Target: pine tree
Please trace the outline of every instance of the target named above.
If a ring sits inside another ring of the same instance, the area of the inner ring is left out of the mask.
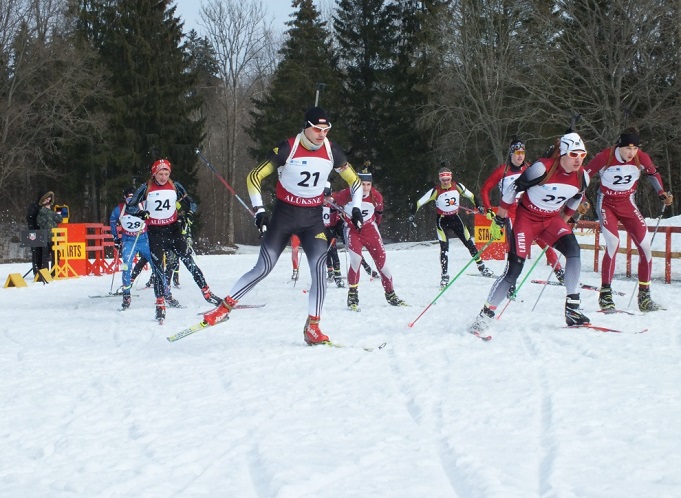
[[[298,9],[293,20],[287,22],[286,40],[280,52],[282,59],[273,76],[269,93],[261,99],[254,99],[256,111],[252,113],[253,123],[247,132],[257,146],[251,151],[255,159],[262,159],[281,140],[296,133],[302,128],[304,112],[315,104],[317,82],[325,85],[318,104],[327,111],[334,127],[332,140],[342,143],[344,123],[338,123],[335,118],[339,113],[339,85],[340,77],[325,21],[320,21],[320,14],[311,0],[293,0],[292,5]]]
[[[108,72],[108,84],[111,94],[103,106],[108,113],[110,130],[107,140],[110,145],[104,152],[90,150],[88,160],[94,160],[103,172],[103,178],[92,182],[90,188],[106,191],[109,203],[119,201],[121,188],[133,181],[146,181],[155,154],[168,158],[173,165],[173,177],[184,184],[190,191],[196,182],[196,157],[194,151],[201,141],[203,122],[195,117],[202,101],[195,88],[197,75],[185,43],[180,20],[174,16],[175,7],[170,8],[171,0],[152,2],[141,0],[102,1],[79,0],[79,15],[81,32],[99,51],[102,64]]]

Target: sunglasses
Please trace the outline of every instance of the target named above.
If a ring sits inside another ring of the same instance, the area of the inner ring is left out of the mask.
[[[580,152],[574,151],[570,151],[566,154],[571,158],[585,158],[587,154],[587,152]]]
[[[314,131],[318,133],[326,133],[330,130],[332,126],[330,124],[326,127],[322,127],[315,125],[309,121],[308,122],[308,123],[313,130]]]

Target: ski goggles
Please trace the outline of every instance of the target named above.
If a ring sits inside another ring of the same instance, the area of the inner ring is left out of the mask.
[[[309,127],[313,129],[313,131],[317,132],[318,133],[326,133],[331,129],[332,125],[330,123],[329,125],[325,127],[321,127],[317,125],[315,125],[309,121],[307,121]]]
[[[568,157],[573,158],[585,158],[587,154],[587,152],[585,151],[568,151],[567,154]]]

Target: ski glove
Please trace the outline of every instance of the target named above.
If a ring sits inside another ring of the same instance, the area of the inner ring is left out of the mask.
[[[263,207],[259,207],[256,212],[255,217],[255,225],[259,230],[262,235],[267,231],[267,227],[269,220],[265,210]]]
[[[118,251],[120,252],[122,243],[121,239],[117,238],[113,240],[114,246],[114,248]]]
[[[505,227],[506,218],[503,218],[496,215],[492,221],[490,228],[490,236],[492,240],[496,240],[500,239],[503,235],[504,225]]]
[[[665,206],[670,206],[673,202],[673,195],[669,192],[663,192],[659,194],[659,199],[663,202]]]
[[[362,228],[363,223],[363,219],[361,211],[358,207],[353,207],[352,212],[351,220],[356,229],[359,230]]]
[[[141,219],[145,220],[149,219],[150,215],[149,211],[143,210],[138,213],[137,212],[137,217],[141,218]]]
[[[495,211],[491,208],[488,208],[486,212],[486,218],[491,221],[494,220],[494,219],[496,215]]]

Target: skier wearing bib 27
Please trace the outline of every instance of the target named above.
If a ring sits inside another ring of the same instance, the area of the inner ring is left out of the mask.
[[[521,140],[514,138],[510,144],[508,156],[506,163],[498,166],[490,175],[484,183],[480,191],[481,202],[487,213],[487,218],[492,220],[495,215],[490,202],[490,192],[497,186],[502,196],[505,190],[513,187],[513,183],[530,164],[525,159],[525,145]],[[545,255],[549,265],[553,268],[554,273],[561,284],[564,283],[564,271],[559,261],[556,251],[537,239],[538,244],[542,249],[547,248]],[[509,226],[507,228],[507,238],[511,237],[513,224],[515,218],[517,202],[508,211]]]
[[[110,216],[110,222],[111,232],[114,237],[114,245],[119,252],[122,264],[122,292],[123,296],[122,309],[124,310],[130,307],[131,301],[131,295],[130,290],[132,286],[131,269],[133,259],[138,252],[145,262],[151,262],[152,260],[147,233],[147,224],[137,216],[132,215],[127,212],[127,202],[132,199],[135,191],[135,187],[129,187],[124,190],[124,197],[125,201],[117,205],[113,210]],[[117,226],[121,227],[120,238],[118,234]]]
[[[571,132],[562,137],[550,158],[540,158],[522,173],[509,189],[504,192],[499,209],[490,228],[492,239],[499,239],[507,223],[508,210],[515,205],[518,193],[525,192],[518,203],[506,268],[503,273],[493,284],[484,307],[468,331],[476,335],[490,326],[497,307],[506,296],[519,277],[533,241],[539,238],[562,253],[566,259],[564,280],[567,293],[565,308],[565,319],[568,326],[590,323],[590,319],[581,313],[578,289],[581,268],[580,247],[568,221],[580,205],[590,179],[581,166],[587,153],[579,134]]]
[[[466,197],[475,205],[475,196],[463,184],[452,181],[452,171],[446,167],[442,167],[438,174],[440,183],[429,190],[412,207],[412,213],[407,220],[415,226],[414,217],[419,208],[432,201],[435,201],[436,213],[435,219],[437,236],[440,244],[441,286],[445,286],[449,283],[448,266],[449,232],[457,236],[468,250],[471,256],[475,256],[478,251],[467,228],[458,214],[460,207],[460,195]],[[479,272],[484,276],[491,277],[494,273],[487,268],[479,256],[475,259]],[[483,214],[482,205],[477,208]]]
[[[615,309],[611,287],[615,266],[615,260],[620,242],[618,222],[622,224],[636,246],[639,254],[638,273],[639,286],[638,295],[639,309],[644,312],[657,311],[661,307],[650,298],[650,286],[652,266],[651,235],[647,228],[646,224],[634,201],[637,186],[642,170],[662,202],[668,207],[673,201],[672,193],[665,192],[660,174],[648,154],[640,150],[640,136],[637,128],[630,128],[620,134],[617,144],[600,152],[585,166],[585,170],[591,175],[599,174],[601,182],[597,197],[597,211],[606,247],[602,262],[602,284],[599,296],[599,304],[602,310]]]
[[[193,216],[196,209],[196,205],[181,184],[170,179],[171,165],[167,159],[160,159],[153,163],[151,170],[151,177],[147,183],[141,185],[127,204],[127,212],[146,220],[154,274],[154,290],[156,298],[156,319],[163,322],[166,313],[165,304],[175,308],[180,306],[170,293],[170,287],[164,275],[163,255],[167,251],[174,251],[190,272],[201,291],[205,300],[213,304],[218,304],[221,300],[211,292],[202,272],[194,260],[178,219],[177,202],[187,202],[189,206],[186,216]],[[140,209],[139,204],[144,203],[145,210]]]
[[[269,157],[250,172],[246,180],[251,201],[256,214],[255,224],[264,235],[256,265],[239,279],[218,307],[204,315],[204,321],[211,326],[225,319],[240,299],[271,272],[292,235],[297,235],[305,252],[311,275],[311,287],[309,292],[308,315],[303,331],[305,342],[310,345],[327,343],[330,339],[318,328],[326,292],[326,280],[325,276],[327,245],[322,214],[323,193],[327,179],[333,168],[351,187],[353,199],[352,222],[357,226],[361,226],[362,218],[360,207],[362,194],[359,178],[347,160],[344,152],[327,138],[331,125],[325,111],[319,107],[314,107],[306,111],[303,130],[297,135],[282,142],[270,153]],[[279,170],[276,188],[276,202],[272,212],[272,219],[268,220],[261,193],[261,181]]]

